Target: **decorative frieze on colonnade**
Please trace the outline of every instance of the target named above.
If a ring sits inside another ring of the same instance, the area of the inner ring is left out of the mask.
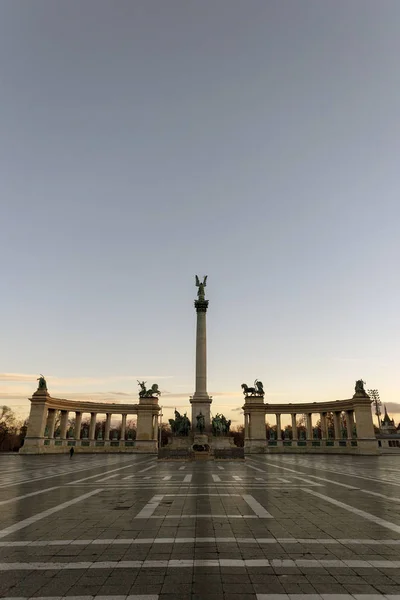
[[[333,401],[296,404],[268,404],[264,402],[264,393],[256,393],[247,395],[243,406],[245,422],[245,453],[293,452],[375,454],[379,453],[378,444],[375,434],[373,424],[370,398],[364,389],[362,380],[358,380],[356,384],[355,393],[351,399]],[[267,440],[265,415],[276,415],[276,433]],[[282,416],[289,417],[291,427],[286,431],[282,432]],[[305,428],[298,429],[297,417],[305,415]],[[313,415],[317,415],[320,424],[319,429],[313,428]],[[342,427],[345,421],[346,427]]]
[[[158,418],[160,410],[157,397],[141,397],[138,404],[111,404],[65,400],[51,397],[45,383],[30,397],[31,405],[27,434],[20,453],[27,454],[68,452],[72,446],[76,452],[147,452],[156,453],[158,442]],[[128,415],[137,415],[136,440],[126,438],[126,424]],[[121,416],[121,428],[119,439],[115,438],[110,439],[111,418],[117,415]],[[97,418],[99,414],[106,415],[104,436],[95,440],[95,433]],[[90,414],[90,420],[88,432],[82,437],[82,417],[84,413]],[[75,418],[75,424],[72,436],[67,434],[69,416],[71,412]],[[55,430],[56,416],[59,410],[61,415],[59,430],[59,436],[55,437]]]

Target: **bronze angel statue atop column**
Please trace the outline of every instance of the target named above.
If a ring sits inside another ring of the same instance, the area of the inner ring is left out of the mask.
[[[196,280],[196,287],[198,287],[198,298],[202,300],[204,300],[205,296],[205,293],[204,288],[206,287],[207,275],[203,277],[203,282],[200,282],[200,281],[197,275],[195,276]]]

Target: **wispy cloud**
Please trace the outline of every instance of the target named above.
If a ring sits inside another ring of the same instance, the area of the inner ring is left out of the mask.
[[[127,381],[137,382],[137,380],[158,380],[173,379],[174,375],[145,375],[141,374],[135,375],[112,375],[105,377],[98,378],[86,377],[61,377],[53,375],[44,374],[49,385],[51,384],[55,386],[66,385],[64,386],[93,385],[97,385],[106,384],[110,382]],[[0,381],[3,381],[19,383],[24,382],[36,385],[39,374],[13,373],[0,373]]]

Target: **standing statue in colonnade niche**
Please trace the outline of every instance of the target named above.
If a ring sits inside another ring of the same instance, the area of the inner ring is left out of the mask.
[[[43,375],[41,374],[39,378],[36,380],[39,382],[38,385],[38,390],[43,390],[47,391],[47,383]]]
[[[256,379],[254,383],[254,387],[249,387],[244,382],[241,386],[243,390],[243,392],[246,397],[249,396],[257,396],[264,397],[265,393],[262,382]]]
[[[203,277],[203,282],[200,282],[200,281],[197,275],[196,276],[196,286],[199,288],[198,293],[198,299],[200,300],[204,300],[205,298],[205,293],[204,288],[206,287],[207,275]]]
[[[140,387],[139,396],[139,398],[148,398],[157,396],[161,396],[161,392],[158,387],[158,384],[153,384],[150,389],[146,389],[146,385],[144,385],[148,382],[143,381],[141,382],[137,380]]]

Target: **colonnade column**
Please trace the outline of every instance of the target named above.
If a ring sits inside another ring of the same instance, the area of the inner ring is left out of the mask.
[[[54,438],[55,423],[56,415],[56,409],[49,409],[48,414],[47,427],[48,425],[48,437],[52,439]]]
[[[326,414],[328,413],[322,412],[320,413],[321,431],[321,438],[322,440],[326,440],[327,438],[327,429]]]
[[[311,440],[313,439],[312,424],[312,413],[307,413],[306,416],[306,424],[307,440]]]
[[[61,410],[61,414],[60,433],[60,438],[62,439],[66,439],[67,430],[68,424],[68,411],[64,410]]]
[[[347,440],[351,440],[353,436],[353,431],[354,423],[353,412],[352,410],[348,410],[347,412],[346,410],[346,416],[347,436]]]
[[[277,436],[277,440],[281,440],[282,439],[281,420],[281,414],[276,414],[276,420]]]
[[[89,440],[93,440],[95,439],[95,435],[96,421],[97,413],[91,413],[91,416],[89,430]]]
[[[123,414],[122,417],[121,427],[120,440],[125,440],[126,428],[127,414]]]
[[[291,414],[292,432],[292,438],[294,441],[298,439],[297,427],[296,418],[296,414],[294,413]]]
[[[104,437],[105,441],[109,441],[110,437],[110,433],[111,417],[111,413],[106,413],[105,433]]]
[[[340,440],[341,439],[340,420],[340,412],[333,412],[334,432],[334,436],[336,440]]]
[[[82,417],[82,413],[77,411],[75,414],[75,429],[74,434],[75,440],[80,440],[81,436],[81,429]]]

